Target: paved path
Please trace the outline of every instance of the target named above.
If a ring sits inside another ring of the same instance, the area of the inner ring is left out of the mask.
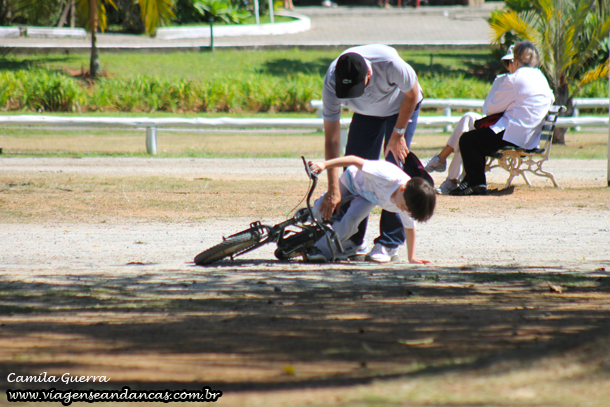
[[[333,47],[344,48],[354,45],[373,43],[382,43],[398,47],[429,46],[470,46],[479,47],[486,46],[490,41],[490,30],[486,20],[492,10],[504,4],[500,2],[490,2],[481,7],[449,6],[383,9],[376,7],[297,7],[295,12],[311,18],[311,29],[297,34],[236,36],[216,37],[214,43],[217,48],[304,47]],[[209,39],[186,39],[162,40],[145,36],[106,34],[100,34],[98,38],[98,46],[102,49],[117,51],[124,50],[134,51],[138,49],[145,51],[155,50],[196,49],[209,46]],[[63,51],[87,51],[90,46],[90,39],[52,39],[19,37],[21,38],[2,38],[3,47],[14,47],[16,52]]]

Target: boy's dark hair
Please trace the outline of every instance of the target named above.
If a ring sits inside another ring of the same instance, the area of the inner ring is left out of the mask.
[[[436,201],[436,194],[432,185],[424,179],[419,177],[413,177],[407,184],[403,194],[406,205],[412,218],[419,222],[425,222],[431,218],[434,212]]]

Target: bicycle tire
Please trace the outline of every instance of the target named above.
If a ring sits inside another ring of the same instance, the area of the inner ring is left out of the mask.
[[[222,242],[202,252],[196,256],[194,260],[196,265],[206,265],[251,248],[259,244],[261,236],[256,230],[249,229],[228,237]]]

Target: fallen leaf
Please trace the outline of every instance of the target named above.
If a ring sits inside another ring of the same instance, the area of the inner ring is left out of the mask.
[[[428,337],[430,338],[415,339],[411,340],[403,339],[398,340],[399,343],[410,346],[428,345],[433,343],[435,338],[433,337]]]
[[[549,288],[550,292],[563,293],[563,288],[561,286],[552,284],[549,284]]]

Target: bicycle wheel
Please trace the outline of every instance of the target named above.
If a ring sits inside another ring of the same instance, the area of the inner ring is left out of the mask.
[[[259,243],[261,239],[261,234],[255,229],[249,229],[228,237],[222,242],[202,252],[196,256],[194,260],[196,265],[202,265],[209,264],[253,247]]]

